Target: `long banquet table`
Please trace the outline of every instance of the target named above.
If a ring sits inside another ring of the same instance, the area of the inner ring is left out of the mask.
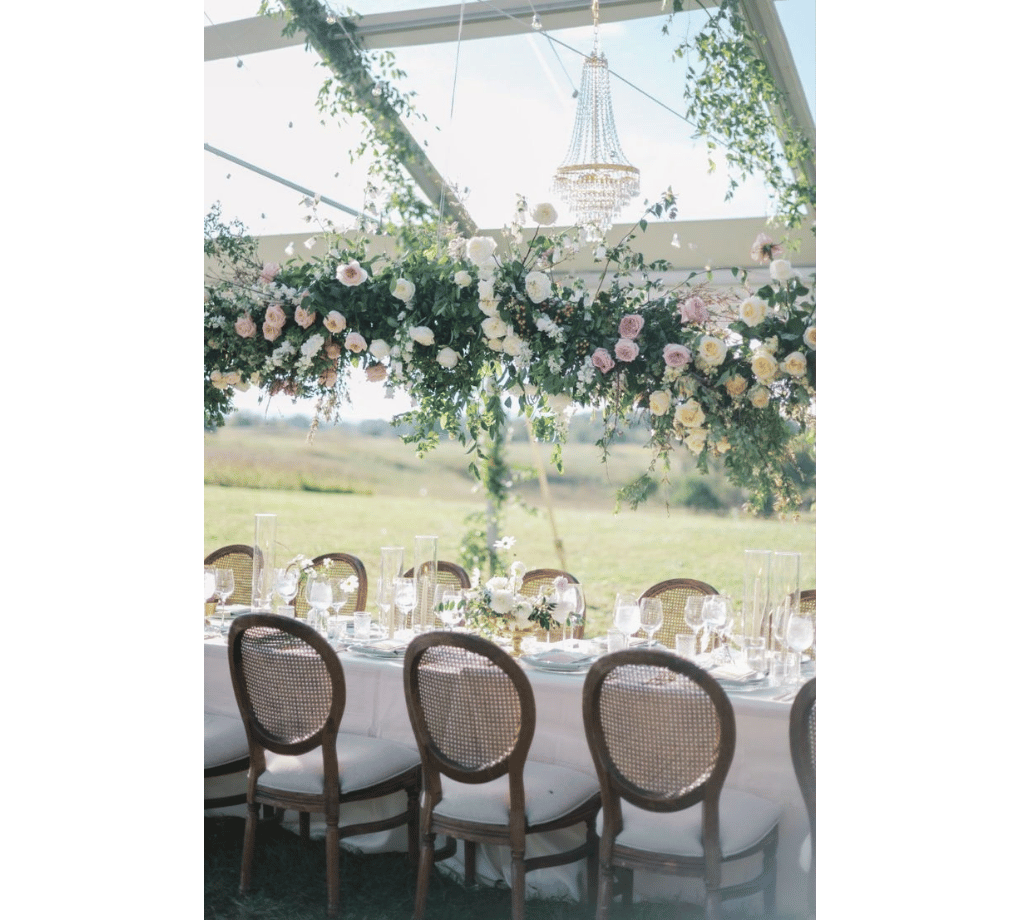
[[[736,718],[737,738],[735,755],[725,786],[769,798],[782,806],[777,861],[777,912],[783,916],[796,917],[806,914],[807,894],[806,854],[808,831],[807,815],[790,759],[788,724],[791,703],[773,700],[779,690],[764,693],[731,693]],[[344,651],[340,655],[346,677],[347,699],[341,731],[389,739],[416,747],[404,700],[402,660],[369,659]],[[542,672],[524,665],[536,697],[537,723],[529,757],[595,775],[583,728],[580,700],[584,674]],[[225,639],[205,640],[205,712],[240,718],[230,681]],[[530,895],[580,897],[584,861],[573,865],[528,872],[527,883]],[[686,898],[699,898],[697,884],[636,871],[634,884],[635,898],[666,899],[682,894]],[[503,848],[478,846],[477,878],[492,883],[501,879],[509,884],[509,852]],[[405,828],[345,840],[364,852],[400,851],[406,848]],[[528,856],[574,845],[583,839],[583,827],[558,832],[544,840],[528,835]],[[359,806],[376,814],[392,813],[407,804],[401,792],[392,800]],[[740,881],[760,866],[726,865],[722,881]],[[463,872],[460,847],[456,857],[439,864]],[[207,795],[211,795],[209,783],[219,782],[214,794],[223,794],[225,779],[207,781]],[[234,777],[234,790],[243,792],[243,782]],[[352,821],[358,817],[347,811],[341,820]]]

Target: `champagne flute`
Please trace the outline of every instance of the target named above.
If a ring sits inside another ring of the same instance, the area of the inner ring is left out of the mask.
[[[233,570],[228,568],[215,568],[215,594],[219,601],[217,608],[219,615],[220,632],[225,632],[225,603],[235,590],[234,575]]]
[[[407,617],[414,608],[416,599],[414,578],[398,577],[393,579],[393,603],[401,618],[401,629],[407,628]]]
[[[697,654],[698,642],[698,633],[705,624],[703,607],[706,596],[698,594],[689,596],[685,602],[684,621],[692,631],[695,637],[695,646]]]
[[[649,646],[654,645],[654,634],[662,627],[664,616],[661,599],[657,597],[648,597],[640,599],[640,625],[645,634]]]
[[[617,593],[614,612],[614,626],[626,636],[629,645],[630,639],[640,626],[640,608],[637,596],[630,593]]]

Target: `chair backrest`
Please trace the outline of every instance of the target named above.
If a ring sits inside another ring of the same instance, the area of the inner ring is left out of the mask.
[[[322,574],[328,572],[329,577],[344,578],[354,576],[358,583],[355,591],[350,593],[339,611],[340,615],[350,615],[357,611],[366,609],[368,590],[368,580],[365,566],[358,557],[343,552],[330,552],[312,558],[312,565],[317,573]],[[300,618],[305,619],[310,608],[305,594],[308,572],[304,572],[299,582],[298,593],[294,599],[295,615]]]
[[[683,618],[687,599],[692,596],[702,596],[718,594],[717,590],[709,584],[693,579],[675,578],[662,581],[653,585],[643,592],[640,598],[657,597],[662,601],[663,613],[663,625],[656,635],[656,639],[669,650],[674,647],[674,638],[677,634],[692,635],[692,631]]]
[[[454,588],[470,589],[470,577],[468,573],[461,565],[445,560],[437,560],[437,586],[441,585]],[[402,573],[404,578],[414,578],[414,566]],[[433,599],[429,598],[426,609],[432,610]],[[438,625],[438,619],[433,615],[432,627]],[[416,609],[420,609],[420,598]]]
[[[404,684],[406,705],[422,759],[426,789],[432,797],[441,796],[441,773],[463,783],[483,783],[510,773],[511,796],[518,784],[523,796],[523,767],[534,735],[536,714],[533,690],[521,667],[497,645],[478,636],[448,632],[428,632],[415,637],[409,645],[404,658]]]
[[[815,621],[816,600],[816,589],[807,589],[800,592],[800,610],[802,615],[809,616]],[[809,648],[804,651],[804,656],[812,660],[816,660],[817,627],[816,623],[816,631],[815,640]]]
[[[344,674],[338,657],[325,638],[309,625],[292,618],[263,613],[239,615],[233,622],[228,637],[228,658],[235,697],[248,736],[254,779],[265,769],[264,750],[296,756],[322,745],[327,776],[336,769],[336,738],[346,701]]]
[[[219,548],[205,556],[204,565],[231,569],[234,574],[235,589],[229,600],[231,604],[251,604],[252,573],[254,553],[251,545],[234,544]],[[215,607],[215,602],[205,604],[205,611],[207,616],[211,614]]]
[[[583,688],[582,709],[585,732],[602,791],[604,831],[614,837],[622,827],[620,798],[648,811],[669,812],[703,803],[703,838],[706,860],[718,869],[721,859],[719,832],[719,796],[735,750],[736,730],[732,705],[717,681],[695,664],[665,650],[645,648],[612,653],[597,660],[588,671]]]
[[[580,584],[574,575],[564,570],[548,568],[543,568],[526,571],[522,577],[521,593],[528,596],[537,596],[544,585],[551,584],[557,577],[564,577],[570,584]],[[582,639],[584,632],[584,617],[586,613],[586,601],[580,611],[582,620],[574,626],[571,632],[574,639]],[[537,626],[530,631],[537,631]],[[555,640],[561,636],[554,636]]]
[[[812,839],[812,865],[814,865],[816,761],[816,718],[815,714],[816,690],[816,678],[811,678],[800,689],[791,708],[789,731],[791,753],[794,769],[807,809]]]

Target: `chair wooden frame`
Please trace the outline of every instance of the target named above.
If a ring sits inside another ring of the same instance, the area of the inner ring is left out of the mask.
[[[493,643],[478,636],[446,632],[432,632],[417,636],[408,646],[404,666],[404,687],[408,712],[422,758],[423,791],[420,821],[421,843],[413,920],[423,918],[433,863],[454,853],[449,845],[438,853],[434,845],[437,833],[465,841],[465,881],[473,884],[475,847],[478,843],[508,846],[511,852],[511,920],[523,920],[525,911],[525,875],[530,870],[587,860],[589,901],[594,893],[598,844],[594,824],[601,804],[598,793],[555,820],[528,825],[525,815],[525,794],[523,772],[536,726],[536,710],[533,690],[523,670],[508,654]],[[496,762],[479,769],[466,770],[445,754],[428,729],[422,700],[419,673],[423,655],[435,646],[453,646],[488,660],[510,679],[520,702],[520,728],[510,753]],[[508,824],[487,824],[449,818],[433,812],[443,798],[442,776],[463,783],[485,783],[506,775],[509,779],[510,804]],[[526,835],[574,826],[583,822],[588,826],[585,843],[568,851],[526,859]]]
[[[816,678],[811,678],[800,688],[791,708],[789,731],[792,762],[808,815],[811,841],[811,857],[809,873],[809,902],[811,914],[815,913],[816,842],[816,751],[815,726]]]
[[[345,793],[340,784],[337,738],[346,702],[346,686],[342,666],[336,653],[325,638],[309,625],[293,618],[261,613],[240,615],[233,621],[228,638],[228,660],[235,695],[248,738],[250,765],[246,798],[247,812],[239,893],[244,896],[250,888],[254,855],[255,834],[260,805],[300,811],[302,836],[308,836],[307,815],[312,812],[325,814],[326,827],[328,911],[330,917],[338,916],[340,895],[340,838],[408,825],[408,855],[413,865],[417,860],[417,802],[421,785],[420,765],[416,765],[372,785]],[[249,691],[249,675],[257,669],[257,662],[244,659],[242,638],[251,629],[271,630],[296,637],[310,655],[317,656],[325,667],[330,687],[330,703],[328,712],[317,729],[309,734],[291,739],[272,734],[258,718]],[[294,756],[310,752],[321,747],[324,775],[323,794],[304,793],[269,787],[259,782],[266,769],[266,752]],[[388,818],[339,827],[340,804],[379,798],[401,790],[407,792],[407,811]]]
[[[354,595],[347,599],[342,610],[351,613],[365,609],[368,595],[368,579],[365,566],[359,558],[350,554],[341,552],[331,552],[318,555],[311,560],[312,565],[317,572],[325,567],[324,562],[339,563],[358,580],[358,588]],[[297,593],[293,601],[296,617],[306,620],[308,612],[311,608],[304,596],[305,586],[308,576],[305,572],[299,581]]]
[[[205,566],[217,566],[231,568],[235,575],[235,588],[233,598],[237,603],[251,603],[251,588],[254,551],[252,545],[238,544],[233,544],[218,548],[207,555],[204,561]],[[242,590],[242,586],[246,586],[247,594],[247,600],[243,601],[238,598],[238,591]],[[209,607],[216,604],[206,602],[206,615],[209,616]]]
[[[724,856],[721,849],[720,824],[720,795],[734,755],[736,740],[736,725],[732,704],[718,683],[697,665],[663,649],[629,649],[602,657],[593,664],[586,677],[582,697],[582,710],[586,736],[602,791],[603,825],[600,841],[598,897],[595,920],[608,920],[615,868],[627,870],[622,881],[624,904],[632,904],[634,869],[704,879],[706,887],[706,918],[717,920],[721,907],[721,901],[762,891],[765,901],[765,916],[773,916],[775,905],[775,870],[778,841],[778,824],[761,840],[743,850]],[[610,755],[600,712],[600,700],[606,681],[618,668],[635,665],[658,668],[692,681],[704,691],[717,714],[719,729],[712,769],[704,780],[679,796],[669,797],[643,790],[620,770]],[[692,857],[655,852],[618,845],[616,838],[623,828],[621,799],[650,812],[675,812],[702,804],[702,857]],[[753,880],[721,887],[722,863],[743,859],[761,852],[763,869]]]
[[[437,560],[437,584],[453,588],[469,589],[471,584],[469,574],[464,568],[456,563],[444,560]],[[402,578],[414,578],[414,567],[412,566],[403,573]],[[434,615],[432,626],[441,626]],[[428,608],[432,608],[431,599]]]
[[[522,578],[521,592],[526,595],[532,596],[536,595],[542,584],[552,582],[558,577],[565,577],[570,584],[581,584],[575,576],[564,570],[549,568],[540,568],[525,572]],[[586,618],[586,600],[581,613],[581,621],[573,626],[571,633],[572,638],[578,640],[583,638]]]
[[[715,595],[719,593],[713,586],[699,580],[686,578],[673,578],[656,583],[641,593],[641,599],[648,597],[660,597],[664,595],[679,594],[681,599],[678,605],[663,603],[664,618],[662,627],[657,635],[659,643],[669,649],[674,648],[674,637],[678,634],[693,635],[684,618],[684,606],[688,597],[694,595]]]

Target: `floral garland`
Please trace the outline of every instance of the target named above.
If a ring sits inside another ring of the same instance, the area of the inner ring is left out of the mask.
[[[746,272],[731,270],[738,286],[724,291],[710,287],[711,273],[691,273],[683,283],[669,286],[660,279],[668,264],[649,263],[631,247],[633,232],[617,245],[595,251],[606,267],[594,291],[565,269],[582,244],[578,227],[555,233],[543,229],[557,220],[553,206],[539,203],[529,214],[538,227],[526,234],[527,204],[520,198],[515,219],[505,230],[507,256],[492,237],[464,238],[422,227],[415,245],[397,257],[368,253],[368,238],[329,237],[325,257],[282,265],[258,262],[236,232],[207,221],[207,253],[221,260],[227,275],[208,281],[205,292],[205,417],[207,428],[223,424],[234,392],[255,385],[269,394],[319,398],[317,419],[336,419],[345,396],[345,372],[354,367],[381,386],[405,388],[417,405],[395,420],[413,426],[406,439],[423,454],[438,443],[438,427],[479,455],[486,436],[502,425],[515,400],[540,439],[554,442],[557,466],[573,405],[603,409],[606,431],[599,443],[605,455],[624,421],[643,418],[653,455],[648,472],[623,495],[635,505],[646,496],[659,461],[665,474],[671,452],[681,444],[693,454],[704,473],[709,456],[721,456],[730,480],[751,491],[750,505],[759,510],[770,497],[779,511],[795,510],[800,500],[789,444],[796,433],[813,427],[816,333],[814,291],[780,256],[783,248],[762,235],[752,244],[754,260],[770,265],[770,283],[753,292],[746,287]],[[649,210],[657,215],[670,205],[668,197]]]

